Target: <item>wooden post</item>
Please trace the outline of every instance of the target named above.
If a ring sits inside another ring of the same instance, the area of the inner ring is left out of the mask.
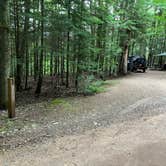
[[[15,82],[13,78],[8,78],[8,117],[10,118],[14,118],[15,116]]]

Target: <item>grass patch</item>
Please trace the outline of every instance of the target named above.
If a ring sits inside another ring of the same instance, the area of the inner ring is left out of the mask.
[[[70,112],[70,111],[73,112],[74,110],[72,105],[67,101],[61,98],[57,98],[59,99],[53,99],[49,105],[48,106],[49,110],[51,111],[55,111],[58,106],[62,107],[60,109],[61,111]]]
[[[15,124],[14,126],[14,122],[7,118],[5,120],[3,117],[3,125],[0,126],[0,133],[6,132],[12,129],[13,127],[14,129]]]
[[[51,106],[53,106],[65,104],[67,103],[65,100],[61,99],[53,99],[51,102]]]
[[[50,104],[49,107],[52,108],[57,106],[61,106],[66,110],[71,110],[71,106],[72,107],[70,103],[63,99],[59,98],[60,99],[53,99]]]

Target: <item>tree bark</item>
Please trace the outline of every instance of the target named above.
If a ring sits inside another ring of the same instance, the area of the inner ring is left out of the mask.
[[[29,51],[28,42],[28,38],[29,22],[29,15],[28,15],[30,11],[30,5],[31,1],[29,0],[25,0],[25,12],[26,16],[25,16],[24,31],[24,48],[25,52],[24,50],[25,55],[26,65],[25,80],[25,89],[29,88],[28,87],[28,83],[29,69]]]
[[[128,65],[128,60],[129,48],[128,44],[126,44],[124,53],[123,62],[123,74],[127,74],[128,70],[127,71]]]
[[[9,1],[7,0],[1,0],[0,3],[0,11],[1,15],[0,20],[0,109],[5,109],[7,108],[8,98],[7,81],[8,76],[9,78],[10,66],[10,58],[8,50],[8,41],[9,43],[8,37],[9,33],[8,22],[8,5]]]
[[[66,88],[70,87],[69,86],[69,63],[70,49],[70,27],[68,27],[67,38],[67,48],[66,63]],[[70,0],[68,0],[68,20],[70,20],[70,12],[71,4]]]
[[[43,49],[44,43],[44,19],[43,21],[44,17],[44,0],[41,0],[41,14],[42,18],[41,25],[41,46],[40,61],[40,65],[39,72],[38,81],[35,93],[38,95],[41,93],[41,89],[43,81],[43,65],[44,51],[44,47]]]
[[[21,53],[20,50],[20,28],[19,13],[19,2],[16,0],[14,0],[14,18],[15,34],[15,47],[16,51],[17,67],[16,65],[17,70],[16,73],[17,71],[16,76],[16,90],[18,91],[22,90],[22,79],[23,63],[23,58],[20,53]]]

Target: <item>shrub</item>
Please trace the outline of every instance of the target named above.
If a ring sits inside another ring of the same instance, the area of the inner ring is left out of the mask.
[[[108,82],[106,81],[94,79],[96,78],[92,75],[90,76],[82,77],[80,82],[81,82],[79,90],[79,92],[84,94],[87,95],[98,93],[105,91],[105,85],[108,85]]]

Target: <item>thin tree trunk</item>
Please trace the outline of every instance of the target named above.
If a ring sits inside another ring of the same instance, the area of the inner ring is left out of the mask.
[[[15,0],[14,3],[14,12],[15,16],[14,20],[15,28],[15,44],[16,52],[17,66],[16,81],[16,90],[19,91],[22,89],[22,63],[23,65],[22,61],[23,61],[22,57],[20,53],[20,29],[19,14],[19,5],[17,0]]]
[[[127,71],[128,65],[128,58],[129,48],[128,43],[125,47],[124,55],[123,60],[123,74],[127,74],[128,70]]]
[[[44,14],[44,0],[41,0],[41,14],[42,18],[41,25],[41,46],[40,61],[40,67],[39,72],[38,81],[35,93],[38,95],[41,93],[41,89],[43,80],[43,64],[44,52],[43,48],[44,44],[44,20],[43,22]]]
[[[69,86],[69,63],[70,49],[70,27],[68,28],[67,37],[67,50],[66,65],[67,70],[66,73],[66,88],[70,87]],[[70,0],[68,0],[68,20],[70,20],[70,8],[71,4]]]
[[[29,14],[28,16],[30,9],[30,0],[25,0],[25,14],[26,14],[25,18],[24,33],[24,37],[25,47],[24,45],[25,52],[24,50],[25,54],[26,65],[25,80],[25,89],[27,89],[28,85],[29,68],[29,54],[28,41],[28,37],[29,21]]]
[[[50,57],[50,76],[53,76],[53,56],[54,52],[52,51],[51,50]]]

